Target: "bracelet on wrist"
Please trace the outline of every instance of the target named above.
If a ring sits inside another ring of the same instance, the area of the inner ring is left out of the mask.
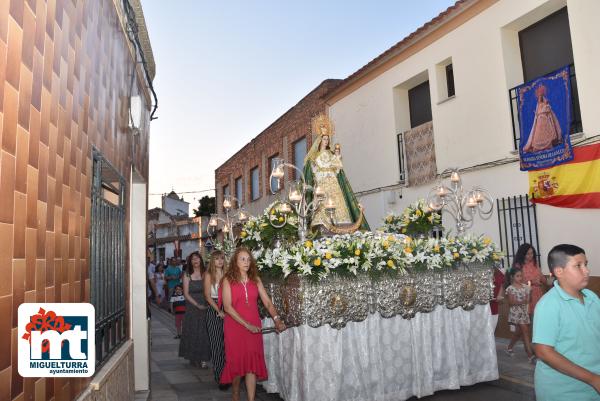
[[[274,315],[272,319],[275,321],[280,320],[280,316],[278,315]]]

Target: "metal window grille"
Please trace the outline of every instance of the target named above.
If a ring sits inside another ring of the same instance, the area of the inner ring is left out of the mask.
[[[404,133],[402,132],[397,134],[397,146],[398,154],[399,176],[399,184],[406,184],[406,171],[404,143]]]
[[[497,205],[499,226],[501,245],[502,250],[505,255],[502,262],[504,267],[510,267],[512,263],[519,246],[524,243],[532,244],[535,248],[538,256],[538,266],[540,262],[540,254],[537,223],[536,205],[530,201],[528,195],[520,195],[505,198],[497,199]]]
[[[583,131],[577,86],[577,82],[574,64],[570,64],[570,71],[571,97],[571,112],[572,118],[570,130],[570,135],[581,132]],[[517,99],[518,97],[517,87],[509,89],[509,99],[511,107],[511,115],[513,135],[513,145],[515,150],[519,150],[520,134],[520,116],[519,116]]]
[[[98,366],[103,364],[108,358],[127,338],[125,298],[126,263],[126,251],[125,222],[126,218],[125,199],[125,179],[102,156],[95,148],[93,154],[92,208],[91,212],[90,271],[91,303],[95,306],[96,318],[96,362]]]

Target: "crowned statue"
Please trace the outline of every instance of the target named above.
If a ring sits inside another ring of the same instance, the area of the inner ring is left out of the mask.
[[[329,211],[323,206],[319,207],[313,215],[310,225],[311,231],[319,230],[326,233],[333,233],[350,232],[358,230],[369,230],[369,226],[363,215],[361,206],[359,205],[343,169],[340,145],[336,144],[333,151],[331,147],[334,131],[334,126],[326,114],[320,114],[312,119],[312,132],[315,138],[311,147],[304,161],[304,174],[306,183],[314,188],[320,187],[326,195],[325,205],[329,207]],[[312,194],[308,194],[307,202],[311,202]]]

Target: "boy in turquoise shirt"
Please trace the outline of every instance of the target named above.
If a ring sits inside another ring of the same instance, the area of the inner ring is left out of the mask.
[[[589,272],[585,250],[574,245],[561,244],[554,247],[548,255],[548,265],[556,280],[552,289],[542,297],[535,309],[534,317],[533,336],[534,350],[539,359],[535,371],[535,392],[538,401],[571,400],[575,401],[592,400],[600,400],[600,300],[596,294],[586,289],[589,279]]]

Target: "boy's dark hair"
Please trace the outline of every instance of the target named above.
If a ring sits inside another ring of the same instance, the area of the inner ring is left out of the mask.
[[[585,250],[575,245],[567,244],[560,244],[552,248],[548,255],[548,267],[554,276],[554,269],[558,267],[565,267],[568,261],[568,258],[581,254],[585,254]]]

